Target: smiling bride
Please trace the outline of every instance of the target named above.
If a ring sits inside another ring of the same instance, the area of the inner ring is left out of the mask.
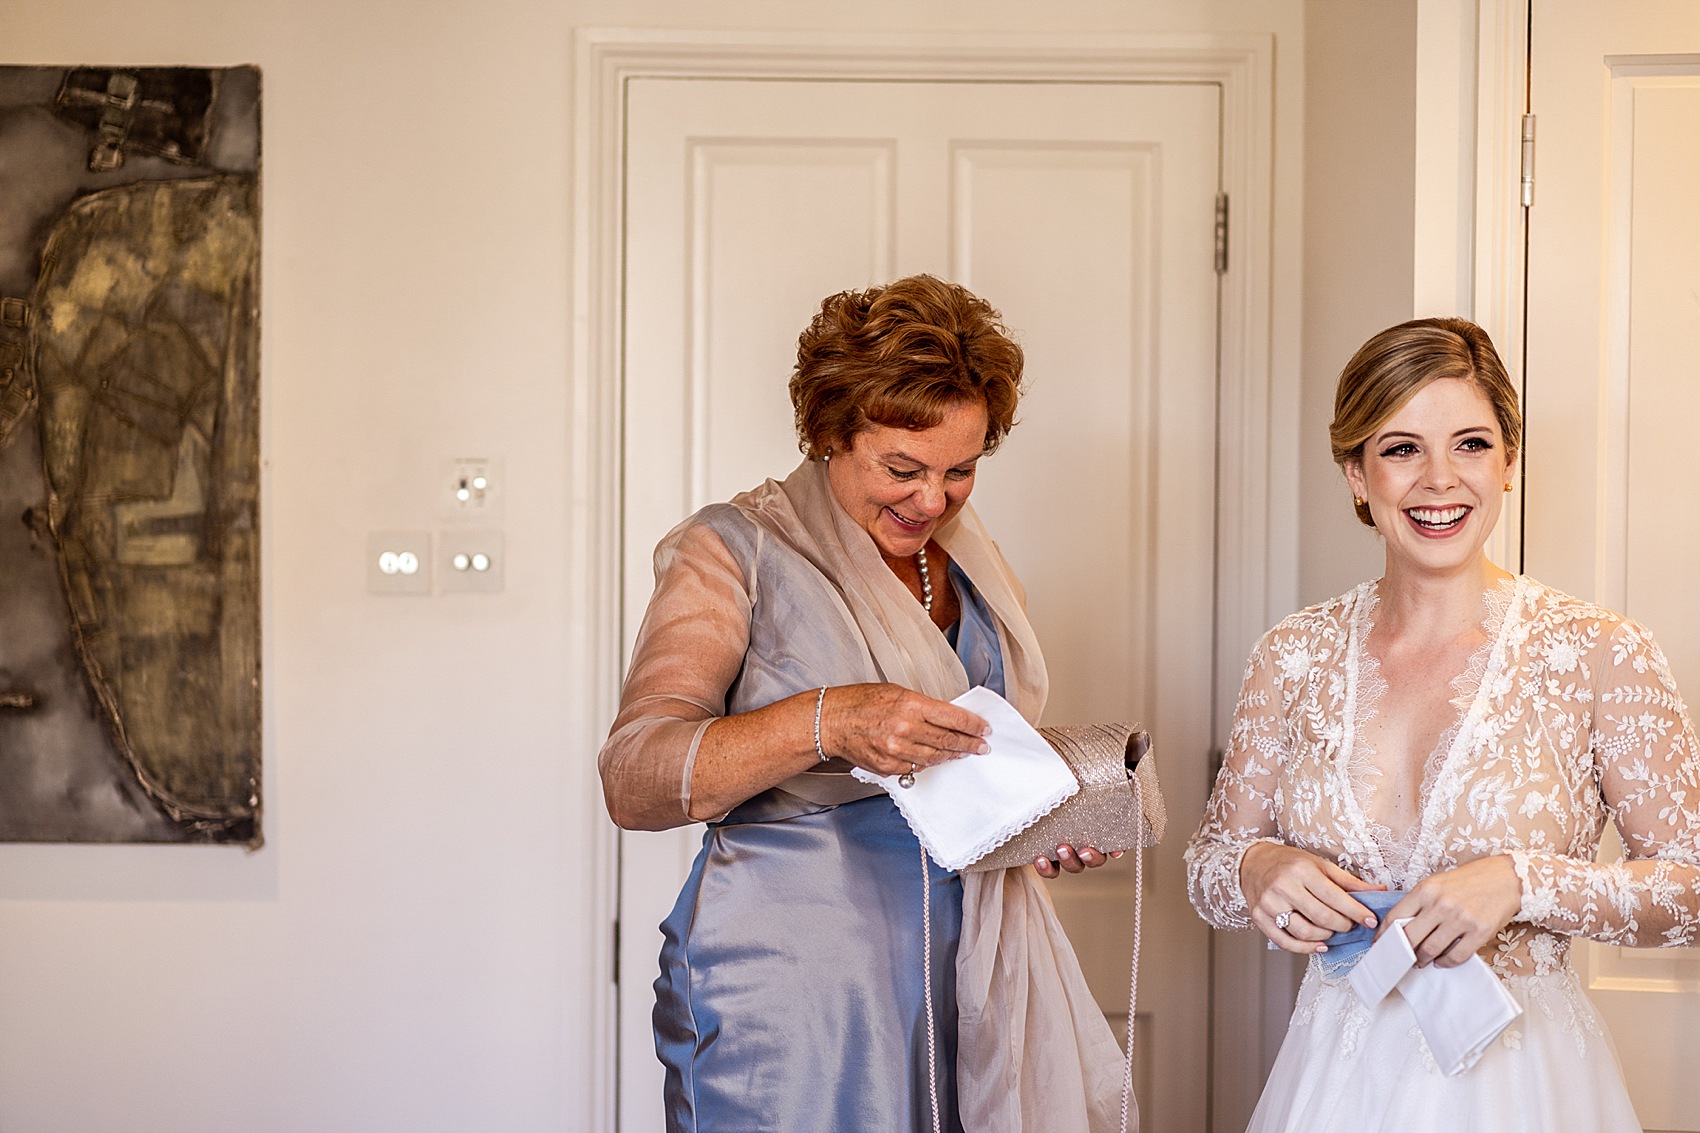
[[[1362,520],[1385,540],[1384,576],[1282,621],[1252,651],[1225,761],[1188,856],[1191,897],[1201,916],[1220,929],[1256,927],[1278,948],[1312,957],[1288,1031],[1250,1130],[1639,1131],[1611,1042],[1567,958],[1572,937],[1641,946],[1690,946],[1700,937],[1700,761],[1694,730],[1660,650],[1642,626],[1494,565],[1484,553],[1518,460],[1522,425],[1516,394],[1486,333],[1463,319],[1420,319],[1373,336],[1346,366],[1338,386],[1330,440]],[[1461,1060],[1437,1059],[1418,995],[1389,995],[1370,1006],[1354,990],[1342,934],[1402,929],[1418,970],[1473,965],[1515,1019]],[[1595,862],[1606,820],[1616,823],[1627,860]]]

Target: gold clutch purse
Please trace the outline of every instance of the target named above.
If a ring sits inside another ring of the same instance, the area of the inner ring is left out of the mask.
[[[1139,775],[1148,811],[1156,807],[1149,822],[1144,820],[1133,782],[1151,747],[1150,735],[1134,722],[1039,728],[1039,733],[1061,757],[1080,785],[1080,790],[1031,825],[964,868],[971,871],[1008,868],[1030,864],[1037,858],[1055,858],[1057,846],[1093,847],[1106,853],[1155,844],[1163,832],[1160,797],[1149,766]]]

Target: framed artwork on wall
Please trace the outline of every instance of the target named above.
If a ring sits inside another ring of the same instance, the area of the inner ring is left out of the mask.
[[[259,266],[260,75],[258,68],[0,67],[0,841],[260,843]]]

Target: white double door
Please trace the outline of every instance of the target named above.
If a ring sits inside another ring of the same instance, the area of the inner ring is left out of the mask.
[[[1215,499],[1217,281],[1213,261],[1214,202],[1219,180],[1219,88],[1209,84],[924,83],[637,79],[628,91],[624,303],[624,629],[628,650],[652,587],[650,549],[690,511],[787,472],[800,460],[786,390],[798,336],[824,295],[924,271],[961,282],[998,306],[1026,349],[1029,390],[1005,448],[983,464],[973,501],[1023,580],[1053,680],[1047,723],[1142,719],[1153,733],[1172,819],[1169,839],[1148,858],[1138,1077],[1147,1129],[1205,1129],[1209,938],[1186,902],[1180,851],[1201,810],[1208,781]],[[621,835],[620,1127],[626,1133],[661,1129],[661,1077],[649,1030],[659,931],[700,844],[703,828]],[[1131,859],[1051,887],[1102,1008],[1122,1024],[1133,900]]]
[[[1611,4],[1538,0],[1532,5],[1531,100],[1537,118],[1536,191],[1529,218],[1525,568],[1541,580],[1618,609],[1648,625],[1665,651],[1691,710],[1700,703],[1700,443],[1700,79],[1700,5],[1662,0],[1615,0]],[[1587,945],[1580,953],[1589,993],[1608,1020],[1640,1119],[1649,1130],[1700,1130],[1700,1082],[1694,1054],[1700,1030],[1700,949],[1659,950]]]

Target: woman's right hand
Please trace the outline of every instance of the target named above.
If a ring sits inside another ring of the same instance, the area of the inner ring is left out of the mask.
[[[990,749],[985,739],[990,727],[977,715],[949,702],[937,700],[892,683],[872,683],[828,687],[822,704],[819,741],[827,755],[834,756],[881,775],[901,774],[970,754],[982,754]]]
[[[1349,895],[1353,892],[1386,889],[1381,885],[1371,884],[1313,853],[1279,843],[1266,841],[1253,844],[1241,858],[1240,884],[1252,923],[1282,950],[1307,955],[1327,951],[1324,943],[1330,936],[1359,924],[1374,928],[1377,920],[1373,912]]]

